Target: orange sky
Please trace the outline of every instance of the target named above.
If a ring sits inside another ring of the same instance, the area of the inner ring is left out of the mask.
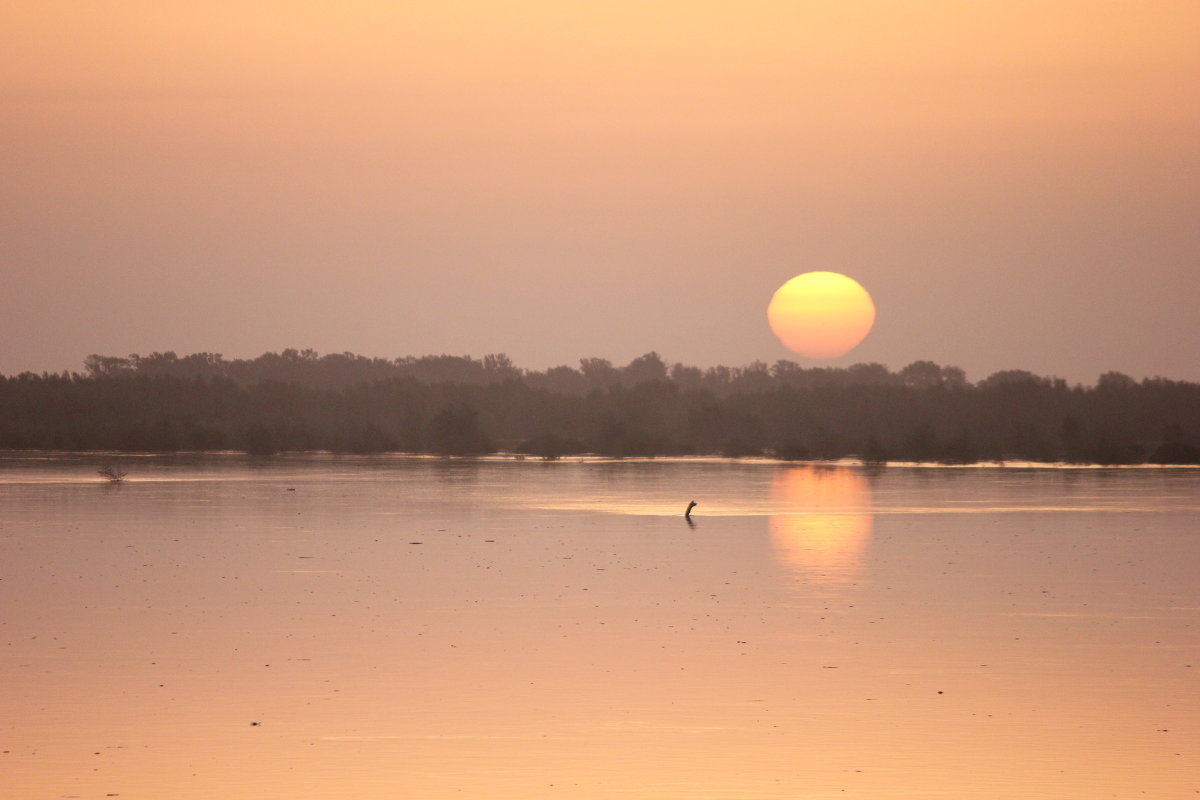
[[[599,355],[621,363],[654,348],[670,361],[737,364],[790,357],[766,328],[765,306],[778,285],[799,272],[827,269],[851,274],[871,292],[880,311],[874,333],[840,363],[878,360],[894,368],[925,358],[964,367],[973,379],[1012,366],[1089,382],[1106,369],[1200,379],[1196,364],[1200,186],[1199,5],[1192,2],[467,2],[262,2],[175,4],[117,1],[14,4],[0,12],[8,43],[0,53],[1,239],[0,371],[78,368],[85,354],[209,350],[242,357],[291,346],[379,355],[507,352],[520,365],[540,367]]]

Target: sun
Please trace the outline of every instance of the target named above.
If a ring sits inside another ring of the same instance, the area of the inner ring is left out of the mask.
[[[857,346],[871,330],[876,316],[875,306],[869,294],[858,282],[842,274],[824,271],[801,274],[784,283],[773,295],[767,310],[769,326],[785,347],[798,354],[815,359],[832,359],[844,355]]]

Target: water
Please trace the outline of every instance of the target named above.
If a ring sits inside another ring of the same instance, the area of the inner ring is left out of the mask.
[[[301,456],[257,462],[234,456],[123,459],[130,480],[107,486],[95,473],[103,458],[0,459],[0,796],[7,798],[512,798],[990,798],[1179,798],[1200,792],[1200,472],[1193,470],[827,468],[724,461],[558,463]],[[691,527],[679,516],[690,499],[699,501]]]

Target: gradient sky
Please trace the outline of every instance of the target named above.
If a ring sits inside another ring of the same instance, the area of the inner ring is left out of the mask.
[[[621,364],[648,351],[699,366],[792,358],[805,364],[879,361],[895,369],[920,358],[961,366],[972,380],[1012,367],[1089,383],[1106,370],[1200,381],[1200,2],[799,0],[309,2],[292,0],[186,3],[44,0],[3,3],[0,60],[0,372],[80,369],[86,354],[216,351],[235,358],[291,347],[382,356],[504,353],[533,369],[599,355]],[[765,307],[779,284],[810,269],[844,272],[864,284],[879,307],[875,330],[857,350],[833,362],[807,362],[783,349],[767,327]]]

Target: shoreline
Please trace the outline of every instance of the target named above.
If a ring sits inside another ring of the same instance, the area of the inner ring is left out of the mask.
[[[76,451],[70,450],[15,450],[0,450],[0,463],[10,460],[61,461],[76,459],[82,461],[105,459],[112,461],[161,459],[230,459],[249,460],[259,464],[306,460],[326,460],[340,462],[359,460],[369,462],[392,461],[415,461],[441,463],[514,463],[533,462],[541,465],[558,464],[676,463],[780,466],[805,466],[819,468],[850,468],[866,470],[908,469],[1083,470],[1091,471],[1106,470],[1200,470],[1200,464],[1110,464],[1030,461],[1026,460],[991,460],[963,463],[900,461],[869,463],[857,458],[830,460],[806,459],[785,459],[768,456],[676,455],[623,457],[594,454],[571,455],[550,459],[531,454],[504,452],[475,456],[453,456],[399,451],[371,453],[352,453],[323,450],[283,452],[269,455],[260,455],[234,450],[127,451],[107,450]]]

